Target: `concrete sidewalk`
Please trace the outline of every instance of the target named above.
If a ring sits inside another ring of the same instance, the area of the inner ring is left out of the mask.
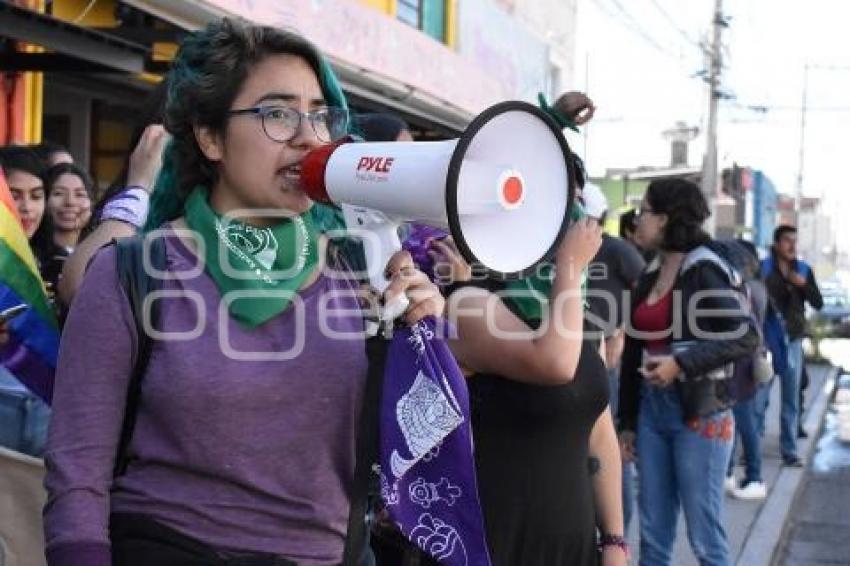
[[[768,498],[761,502],[744,502],[727,497],[724,518],[734,562],[741,566],[768,566],[781,538],[785,520],[804,475],[804,469],[785,468],[781,464],[779,441],[779,418],[780,396],[778,383],[774,382],[766,422],[766,429],[762,447],[763,461],[762,470],[763,478],[768,487]],[[826,407],[825,382],[833,372],[830,366],[808,364],[811,382],[806,393],[806,409],[804,424],[810,438],[800,441],[798,447],[801,458],[809,459]],[[683,516],[680,514],[676,544],[673,561],[676,566],[698,566],[697,562],[690,549]],[[629,531],[630,542],[634,550],[632,562],[636,564],[639,551],[637,510]],[[735,468],[739,478],[743,473],[742,468]]]

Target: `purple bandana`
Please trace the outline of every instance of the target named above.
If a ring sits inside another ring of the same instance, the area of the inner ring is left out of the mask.
[[[435,279],[433,258],[429,255],[430,245],[433,240],[439,240],[444,238],[448,235],[445,231],[422,224],[411,224],[412,229],[403,243],[402,248],[410,253],[414,261],[420,270],[427,275],[432,281]]]
[[[433,318],[427,318],[413,327],[396,330],[390,345],[385,368],[380,423],[381,494],[390,518],[411,541],[444,566],[490,566],[490,561],[484,534],[483,520],[477,490],[470,424],[468,392],[461,372],[445,341],[440,338]]]

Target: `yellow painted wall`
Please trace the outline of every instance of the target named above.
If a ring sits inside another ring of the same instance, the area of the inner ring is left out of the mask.
[[[23,143],[29,144],[40,143],[42,139],[43,93],[44,76],[42,72],[24,72],[23,77],[24,100],[23,113]],[[27,8],[43,13],[45,9],[45,0],[30,0],[23,3]],[[27,52],[44,52],[43,48],[33,45],[23,44],[23,49]]]
[[[384,13],[390,15],[394,17],[396,13],[396,0],[359,0],[361,4],[371,7]]]
[[[116,0],[95,0],[93,5],[90,0],[53,0],[52,15],[56,18],[83,26],[100,27],[114,27],[119,25],[114,16],[116,4]]]
[[[457,27],[458,23],[457,19],[458,7],[458,0],[446,0],[445,15],[446,19],[445,30],[445,42],[448,47],[455,49],[457,44]]]

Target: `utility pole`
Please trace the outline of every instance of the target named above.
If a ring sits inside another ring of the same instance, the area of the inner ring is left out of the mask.
[[[799,164],[796,187],[795,204],[795,215],[796,224],[799,226],[802,208],[803,192],[804,159],[805,135],[806,126],[807,104],[808,76],[810,66],[807,62],[804,66],[804,73],[802,94],[801,115],[800,141],[799,152]]]
[[[717,154],[717,113],[719,94],[720,76],[722,71],[721,48],[721,32],[726,23],[722,13],[722,0],[715,0],[715,8],[712,23],[712,40],[709,54],[710,58],[708,84],[709,82],[709,113],[708,117],[706,150],[703,162],[702,181],[702,190],[712,214],[709,218],[706,228],[712,236],[715,232],[715,200],[717,189],[717,175],[718,171]]]

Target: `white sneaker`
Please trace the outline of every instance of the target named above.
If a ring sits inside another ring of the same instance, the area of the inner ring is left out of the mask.
[[[739,488],[737,487],[732,490],[732,496],[737,499],[744,500],[762,500],[766,498],[766,487],[763,481],[750,481]]]
[[[735,490],[738,489],[738,482],[734,475],[730,475],[725,478],[724,485],[724,490],[728,495],[732,495]]]

